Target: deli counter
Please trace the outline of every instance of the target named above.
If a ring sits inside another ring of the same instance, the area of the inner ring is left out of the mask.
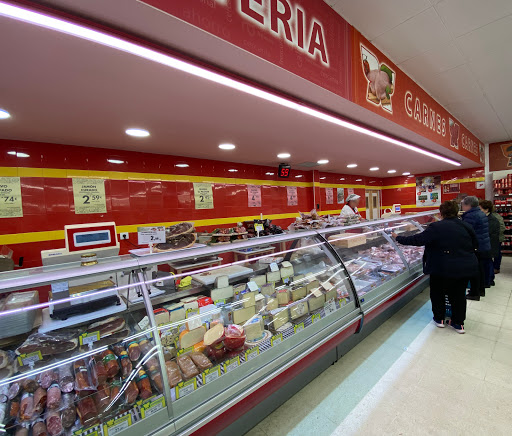
[[[369,331],[406,295],[415,295],[428,285],[422,273],[422,247],[402,247],[393,240],[390,233],[414,234],[436,219],[435,211],[348,226],[296,232],[212,246],[198,244],[185,250],[137,256],[128,255],[104,259],[88,267],[77,263],[0,273],[0,377],[0,423],[5,433],[20,436],[63,435],[218,434],[242,434],[295,392],[289,387],[304,384],[347,351],[342,344],[353,343]],[[188,265],[189,271],[171,274],[179,266]]]

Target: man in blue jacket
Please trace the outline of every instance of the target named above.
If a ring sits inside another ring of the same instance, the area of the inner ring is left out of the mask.
[[[462,200],[462,209],[464,212],[461,219],[466,223],[472,226],[476,234],[478,242],[478,249],[477,253],[478,261],[478,272],[470,281],[471,288],[467,298],[471,300],[479,301],[481,297],[485,296],[485,266],[491,257],[491,247],[488,224],[488,220],[485,214],[480,210],[478,197],[473,196],[468,196]]]

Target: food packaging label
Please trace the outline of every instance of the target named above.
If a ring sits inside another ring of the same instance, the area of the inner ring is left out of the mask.
[[[253,292],[257,292],[259,290],[259,286],[253,281],[249,281],[247,284],[249,291]]]
[[[165,399],[162,395],[160,398],[149,401],[148,401],[141,406],[140,410],[142,419],[144,419],[152,416],[159,411],[164,409],[166,404]]]
[[[321,320],[321,316],[318,312],[318,314],[315,314],[311,317],[312,323],[313,324]]]
[[[279,271],[279,267],[277,263],[274,262],[270,264],[270,271],[273,272],[277,272]]]
[[[25,365],[33,366],[35,362],[42,360],[42,356],[41,351],[37,351],[30,353],[26,354],[22,354],[18,356],[18,362],[20,366],[27,366]]]
[[[79,342],[81,346],[84,345],[92,344],[100,340],[100,332],[98,331],[97,331],[89,333],[85,333],[79,336]]]
[[[176,399],[178,399],[190,394],[196,390],[197,388],[197,381],[195,377],[194,378],[189,380],[185,382],[181,382],[175,387]]]
[[[235,357],[235,358],[227,360],[224,364],[224,372],[227,373],[239,367],[240,365],[240,358],[239,356]]]
[[[335,312],[336,310],[336,305],[334,300],[329,300],[324,306],[324,311],[326,315],[328,315]]]
[[[305,329],[305,327],[304,322],[302,322],[296,325],[294,325],[294,332],[295,334]]]

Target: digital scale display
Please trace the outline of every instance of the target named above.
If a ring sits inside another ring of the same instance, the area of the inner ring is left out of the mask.
[[[278,177],[281,178],[289,178],[290,176],[291,170],[291,166],[287,164],[280,164],[279,166],[278,173]]]
[[[100,243],[108,243],[111,241],[110,236],[110,231],[97,231],[95,232],[91,232],[75,233],[74,236],[75,246],[83,246]]]

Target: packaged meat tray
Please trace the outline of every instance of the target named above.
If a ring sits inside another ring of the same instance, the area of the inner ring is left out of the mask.
[[[0,339],[26,333],[32,330],[37,314],[41,312],[41,309],[29,310],[17,312],[9,314],[3,314],[6,312],[31,306],[39,303],[39,296],[38,291],[31,291],[27,292],[20,292],[14,293],[8,296],[0,312]]]

